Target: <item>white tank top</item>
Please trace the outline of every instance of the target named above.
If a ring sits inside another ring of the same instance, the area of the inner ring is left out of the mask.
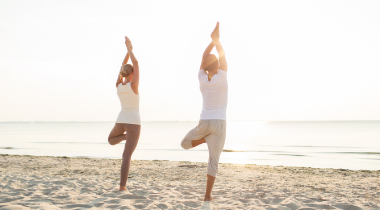
[[[120,83],[117,88],[117,94],[120,100],[121,105],[121,109],[122,108],[116,121],[117,123],[121,123],[136,124],[141,125],[141,121],[139,111],[139,95],[134,93],[129,82],[125,85],[122,85],[122,83]]]
[[[200,85],[200,89],[202,94],[203,99],[203,103],[202,112],[200,116],[201,119],[219,119],[226,120],[226,114],[228,98],[228,89],[227,76],[227,72],[219,69],[217,74],[214,75],[211,79],[211,81],[208,81],[208,76],[206,72],[202,68],[199,72],[198,77]]]

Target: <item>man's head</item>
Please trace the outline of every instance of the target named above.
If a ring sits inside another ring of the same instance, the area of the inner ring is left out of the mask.
[[[210,54],[206,55],[203,59],[203,63],[202,65],[205,71],[213,72],[217,70],[219,67],[219,62],[217,58],[214,54]]]

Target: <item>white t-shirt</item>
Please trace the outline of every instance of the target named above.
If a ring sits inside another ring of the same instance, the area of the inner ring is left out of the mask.
[[[208,81],[208,76],[204,69],[199,71],[198,80],[199,78],[200,88],[203,99],[203,105],[202,112],[199,119],[219,119],[226,120],[226,115],[228,96],[227,72],[219,69],[217,74],[214,75],[211,79],[211,81]]]

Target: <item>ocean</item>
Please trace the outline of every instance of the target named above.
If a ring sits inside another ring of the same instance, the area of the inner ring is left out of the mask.
[[[273,122],[257,121],[227,121],[227,137],[225,146],[220,158],[220,163],[233,163],[244,164],[296,166],[319,168],[328,168],[360,170],[380,170],[380,121],[311,121],[283,122],[277,121]],[[108,144],[108,135],[115,122],[0,122],[0,154],[44,156],[58,156],[120,159],[124,148],[123,142],[118,145],[112,146]],[[181,149],[180,142],[189,130],[196,126],[198,122],[143,122],[139,143],[132,158],[143,160],[159,160],[208,162],[208,152],[206,144],[187,150]]]

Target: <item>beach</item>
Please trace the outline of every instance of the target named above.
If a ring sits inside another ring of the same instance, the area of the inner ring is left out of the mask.
[[[121,159],[100,159],[34,156],[0,155],[0,209],[151,209],[320,209],[380,209],[380,171],[335,169],[323,169],[304,167],[271,166],[248,164],[231,164],[225,163],[219,164],[219,171],[212,193],[214,200],[210,202],[202,202],[205,189],[207,163],[201,163],[184,161],[144,160],[132,160],[127,187],[128,191],[118,192]]]

